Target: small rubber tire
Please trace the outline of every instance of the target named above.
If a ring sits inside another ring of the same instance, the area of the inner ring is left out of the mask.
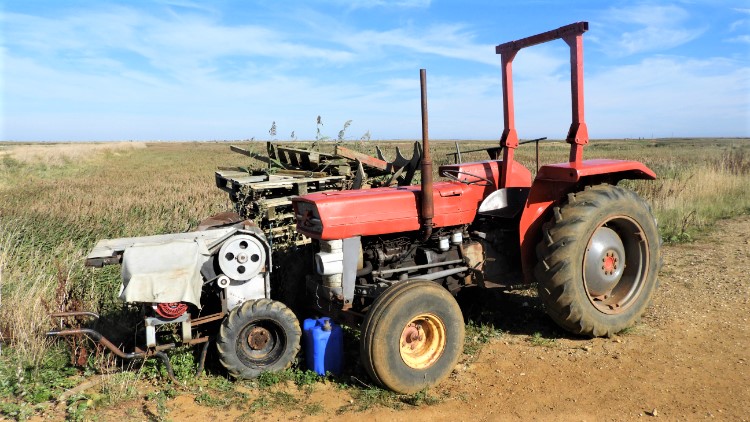
[[[399,393],[411,394],[438,383],[450,375],[462,354],[465,334],[465,327],[461,310],[453,296],[444,288],[434,282],[425,280],[409,280],[391,286],[375,300],[362,325],[360,349],[363,366],[372,379],[381,386]]]
[[[216,341],[220,362],[227,370],[230,376],[239,379],[253,379],[263,372],[284,370],[292,364],[300,349],[301,331],[298,320],[294,313],[282,303],[268,299],[248,300],[232,310],[222,323]]]
[[[569,194],[565,204],[554,208],[554,217],[543,226],[542,240],[537,248],[538,263],[535,269],[539,295],[548,315],[563,328],[575,334],[587,336],[610,336],[631,326],[639,319],[651,301],[657,285],[657,275],[662,263],[660,246],[661,241],[655,220],[647,203],[632,191],[616,186],[603,184],[587,188],[583,191]]]

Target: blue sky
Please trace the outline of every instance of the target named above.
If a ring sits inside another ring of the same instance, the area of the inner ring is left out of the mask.
[[[268,139],[271,122],[277,122],[277,139],[313,139],[316,134],[316,116],[323,117],[322,133],[335,138],[346,120],[352,120],[346,138],[358,139],[369,131],[373,139],[416,139],[420,137],[418,68],[427,68],[431,139],[498,139],[502,131],[500,60],[493,46],[578,21],[590,21],[590,30],[584,35],[586,118],[591,138],[699,136],[750,136],[750,2],[737,0],[617,1],[559,1],[555,0],[499,1],[362,0],[256,1],[71,1],[5,0],[0,13],[1,140],[37,141],[154,140],[209,140]],[[562,40],[520,51],[514,62],[517,128],[520,138],[564,138],[570,122],[568,48]]]

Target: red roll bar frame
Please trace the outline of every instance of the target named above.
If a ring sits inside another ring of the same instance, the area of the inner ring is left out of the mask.
[[[515,127],[512,74],[512,62],[518,51],[524,48],[562,38],[570,47],[571,88],[572,104],[572,121],[566,141],[571,144],[569,159],[570,163],[580,163],[583,155],[583,146],[587,144],[589,138],[584,116],[583,63],[583,33],[588,30],[588,22],[578,22],[560,27],[560,28],[496,46],[496,53],[501,55],[504,117],[504,129],[501,140],[504,164],[500,187],[505,187],[508,180],[515,149],[518,145],[518,135]]]

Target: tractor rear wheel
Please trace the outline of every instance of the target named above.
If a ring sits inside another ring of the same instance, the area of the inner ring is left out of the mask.
[[[254,378],[266,371],[279,371],[289,367],[300,349],[301,330],[297,319],[293,312],[282,303],[268,299],[248,300],[232,310],[222,324],[216,341],[221,363],[232,377],[242,379]]]
[[[361,359],[366,370],[372,379],[382,386],[396,392],[408,394],[417,392],[446,378],[453,370],[463,350],[465,329],[462,313],[456,301],[448,291],[434,282],[425,280],[410,280],[392,286],[375,300],[362,326],[361,347]]]
[[[573,333],[590,336],[610,336],[634,324],[649,305],[657,284],[657,274],[661,265],[660,240],[655,220],[648,205],[634,192],[617,186],[597,185],[580,192],[569,194],[567,203],[554,209],[554,217],[544,225],[541,242],[537,248],[539,262],[535,270],[539,294],[547,312],[560,326]]]

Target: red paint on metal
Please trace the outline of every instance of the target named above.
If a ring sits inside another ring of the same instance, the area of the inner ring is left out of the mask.
[[[588,132],[584,117],[583,45],[582,33],[587,29],[587,24],[584,28],[580,28],[580,32],[564,36],[563,40],[570,46],[571,87],[572,121],[567,137],[566,141],[571,144],[569,160],[571,162],[580,163],[582,159],[583,146],[587,144],[589,140]]]
[[[542,166],[537,175],[536,179],[565,181],[570,182],[577,182],[582,178],[587,176],[621,172],[626,171],[637,173],[639,179],[656,179],[655,173],[643,164],[637,161],[619,160],[597,159],[578,162],[561,163]]]
[[[602,270],[603,270],[605,274],[610,274],[616,269],[615,265],[617,261],[617,259],[614,255],[607,255],[603,260]]]
[[[501,144],[504,148],[503,153],[503,162],[510,162],[514,161],[514,150],[518,145],[518,137],[514,121],[514,106],[512,76],[512,62],[519,50],[528,47],[558,39],[562,39],[570,46],[571,84],[572,110],[572,122],[568,133],[567,142],[571,143],[570,161],[580,163],[582,156],[582,146],[588,143],[588,131],[584,120],[583,83],[583,49],[582,36],[588,29],[588,22],[577,22],[557,29],[496,46],[496,53],[501,55],[502,78],[504,117],[504,129],[501,139]],[[513,166],[507,166],[502,176],[500,187],[512,187],[508,185],[508,173]]]
[[[519,239],[520,243],[523,269],[525,280],[530,283],[534,281],[533,270],[536,260],[535,248],[541,239],[542,231],[542,224],[550,218],[552,206],[569,193],[580,188],[582,184],[588,184],[587,179],[592,183],[605,181],[614,184],[623,179],[645,179],[652,180],[657,177],[653,171],[640,162],[634,161],[595,159],[576,163],[572,162],[547,165],[541,167],[533,183],[519,223]]]
[[[322,232],[311,231],[304,224],[304,220],[298,220],[297,231],[315,239],[330,240],[359,236],[415,231],[420,229],[420,214],[421,186],[407,186],[405,187],[389,187],[365,190],[314,193],[293,199],[296,214],[299,202],[309,202],[316,206],[318,215],[322,223]],[[433,227],[445,227],[469,224],[475,219],[478,206],[487,195],[495,190],[495,186],[484,186],[479,178],[471,178],[472,174],[488,179],[497,184],[503,167],[502,161],[492,160],[488,161],[441,166],[441,172],[445,170],[459,170],[466,183],[450,181],[434,183],[432,197],[434,205]],[[520,187],[529,187],[531,178],[529,171],[520,164],[514,162],[509,179],[513,185]]]
[[[156,307],[156,313],[164,318],[169,319],[173,319],[179,317],[185,313],[188,308],[187,304],[178,302],[172,303],[158,303]]]

